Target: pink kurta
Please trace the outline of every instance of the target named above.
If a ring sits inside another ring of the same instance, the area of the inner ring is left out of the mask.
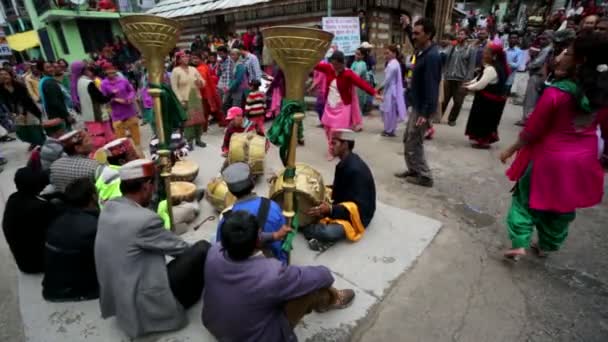
[[[518,180],[531,162],[532,169],[529,206],[533,209],[564,213],[571,212],[578,208],[590,207],[600,203],[603,195],[604,171],[598,159],[598,138],[595,127],[600,124],[604,138],[608,137],[608,108],[599,111],[594,122],[584,127],[575,127],[573,121],[578,112],[575,100],[570,94],[556,88],[546,88],[520,135],[528,144],[518,152],[517,157],[507,172],[510,180]]]
[[[344,103],[337,88],[336,80],[333,80],[329,87],[327,98],[323,115],[321,120],[324,126],[333,129],[347,129],[362,124],[362,118],[358,100],[354,86],[351,87],[351,103],[347,105]]]

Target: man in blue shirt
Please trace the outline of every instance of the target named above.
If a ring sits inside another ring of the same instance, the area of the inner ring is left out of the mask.
[[[524,53],[519,47],[519,37],[517,33],[510,33],[508,42],[510,46],[505,49],[508,64],[511,70],[511,72],[507,80],[505,85],[507,89],[507,94],[510,94],[516,73],[521,67],[523,63],[525,63]]]
[[[273,256],[285,264],[287,264],[288,257],[286,252],[282,250],[282,237],[287,234],[279,234],[279,231],[290,231],[289,227],[285,226],[286,222],[279,205],[275,202],[269,199],[258,196],[252,192],[255,185],[251,176],[249,165],[245,163],[234,163],[227,167],[222,173],[223,178],[226,182],[229,190],[237,199],[236,203],[230,208],[223,212],[223,217],[218,224],[217,239],[218,243],[221,238],[220,229],[225,220],[225,217],[236,211],[246,211],[256,216],[262,228],[262,232],[260,236],[260,242],[264,244],[262,250],[269,250]]]

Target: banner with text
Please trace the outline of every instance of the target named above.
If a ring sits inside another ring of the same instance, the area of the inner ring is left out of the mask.
[[[354,55],[355,51],[361,44],[360,37],[360,32],[359,17],[323,17],[322,22],[323,30],[335,34],[331,45],[336,45],[338,50],[343,52],[347,56]]]

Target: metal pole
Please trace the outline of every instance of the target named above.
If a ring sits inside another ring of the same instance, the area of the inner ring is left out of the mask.
[[[332,2],[334,1],[330,0],[327,0],[327,16],[330,17],[332,16]]]

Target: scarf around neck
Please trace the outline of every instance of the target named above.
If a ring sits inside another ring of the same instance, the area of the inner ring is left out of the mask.
[[[571,95],[575,98],[580,109],[587,113],[591,113],[592,111],[591,106],[589,100],[581,91],[579,86],[573,81],[568,79],[563,79],[565,80],[560,80],[553,82],[550,86],[561,90]]]

